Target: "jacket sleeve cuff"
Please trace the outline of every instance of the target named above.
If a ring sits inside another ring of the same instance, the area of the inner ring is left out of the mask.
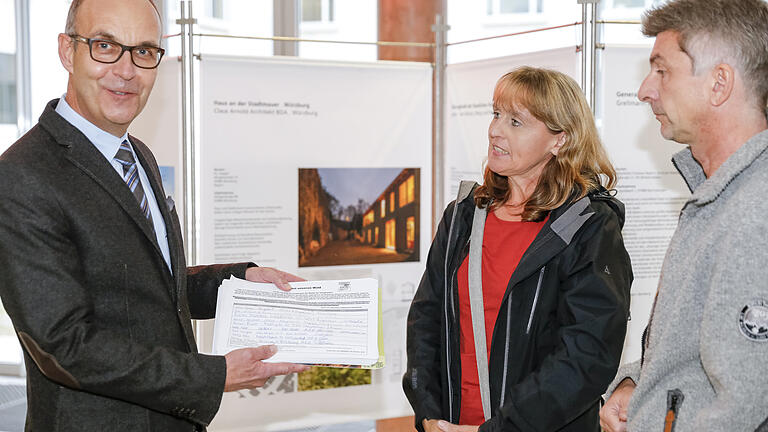
[[[510,422],[504,424],[502,416],[497,411],[495,415],[485,422],[478,427],[478,432],[521,432],[521,430],[514,424]]]
[[[616,388],[624,379],[629,378],[636,383],[639,381],[641,366],[639,360],[634,362],[625,364],[620,367],[618,371],[616,376],[609,386],[606,393],[606,399],[609,398]]]
[[[210,424],[220,407],[223,395],[226,377],[226,361],[224,356],[217,356],[202,354],[198,354],[200,362],[203,368],[208,370],[208,375],[207,389],[196,396],[192,395],[191,405],[198,408],[183,408],[178,412],[172,414],[182,417],[186,417],[193,422],[206,426]]]
[[[240,279],[245,279],[245,274],[248,268],[254,267],[258,267],[258,265],[252,262],[245,262],[239,263],[232,264],[232,267],[230,271],[232,275]]]

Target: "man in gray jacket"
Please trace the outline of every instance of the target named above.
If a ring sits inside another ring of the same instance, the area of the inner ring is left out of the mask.
[[[609,390],[613,392],[600,413],[602,427],[608,432],[628,431],[768,431],[768,249],[765,244],[768,227],[768,124],[765,117],[768,88],[768,5],[764,0],[674,0],[644,14],[643,34],[657,37],[650,58],[651,70],[638,91],[638,97],[651,105],[664,137],[689,146],[674,156],[673,161],[692,193],[682,210],[663,265],[656,301],[643,340],[643,359],[623,367]]]

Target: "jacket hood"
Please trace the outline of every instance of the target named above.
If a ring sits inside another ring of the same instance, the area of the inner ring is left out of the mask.
[[[609,207],[618,217],[620,227],[623,228],[625,220],[625,207],[622,202],[615,198],[616,189],[608,190],[601,186],[598,190],[588,194],[591,200],[605,202]]]
[[[602,185],[598,189],[594,190],[587,194],[591,201],[598,201],[605,202],[608,206],[618,217],[620,227],[623,228],[625,220],[625,207],[623,203],[615,198],[615,189],[611,190],[605,189]],[[470,205],[474,206],[474,192],[480,185],[475,182],[462,182],[462,186],[467,185],[463,189],[460,187],[456,205]],[[556,219],[576,201],[577,192],[573,191],[566,204],[550,212],[550,220]],[[468,187],[471,183],[472,187]]]

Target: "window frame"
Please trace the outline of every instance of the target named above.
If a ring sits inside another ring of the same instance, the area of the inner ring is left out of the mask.
[[[303,21],[303,0],[300,0],[299,8],[297,12],[298,18],[299,34],[310,33],[329,33],[338,31],[338,27],[336,13],[336,5],[334,0],[321,0],[321,19],[318,21]]]
[[[0,127],[9,132],[15,129],[15,137],[11,142],[5,143],[8,147],[20,136],[31,128],[32,122],[30,94],[31,94],[29,67],[30,50],[29,25],[29,2],[17,2],[9,2],[13,18],[13,27],[12,31],[15,35],[15,48],[13,53],[5,53],[13,56],[13,63],[15,68],[14,81],[16,94],[15,111],[15,117],[11,122],[3,123]],[[16,331],[11,322],[12,336],[7,336],[9,342],[18,354],[18,362],[0,361],[0,375],[21,376],[25,375],[23,350],[17,336],[14,343],[10,342],[16,335]],[[10,322],[10,318],[2,306],[0,306],[0,314]],[[0,148],[0,153],[5,152],[6,146]]]
[[[300,7],[298,11],[299,17],[298,17],[300,25],[309,24],[328,24],[336,22],[335,11],[335,5],[333,0],[320,0],[320,9],[321,15],[320,20],[310,20],[305,21],[303,18],[303,10],[304,0],[300,0]]]
[[[492,3],[492,10],[490,14],[488,11],[488,6],[487,2],[478,2],[483,8],[483,15],[485,18],[485,24],[490,26],[516,24],[541,23],[545,21],[545,16],[543,8],[544,3],[542,1],[542,11],[538,12],[538,0],[528,0],[528,12],[501,13],[501,0],[490,0]]]
[[[615,6],[615,0],[604,0],[600,4],[601,9],[600,13],[603,19],[639,19],[644,11],[660,2],[659,0],[643,0],[643,6],[633,7],[619,6]]]

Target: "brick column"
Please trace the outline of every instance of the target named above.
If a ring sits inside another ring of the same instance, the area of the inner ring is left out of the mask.
[[[434,34],[431,29],[435,19],[435,15],[443,11],[443,0],[378,0],[378,40],[383,41],[414,42],[434,42]],[[428,62],[433,62],[433,52],[432,48],[379,46],[378,53],[379,60],[394,60]]]

